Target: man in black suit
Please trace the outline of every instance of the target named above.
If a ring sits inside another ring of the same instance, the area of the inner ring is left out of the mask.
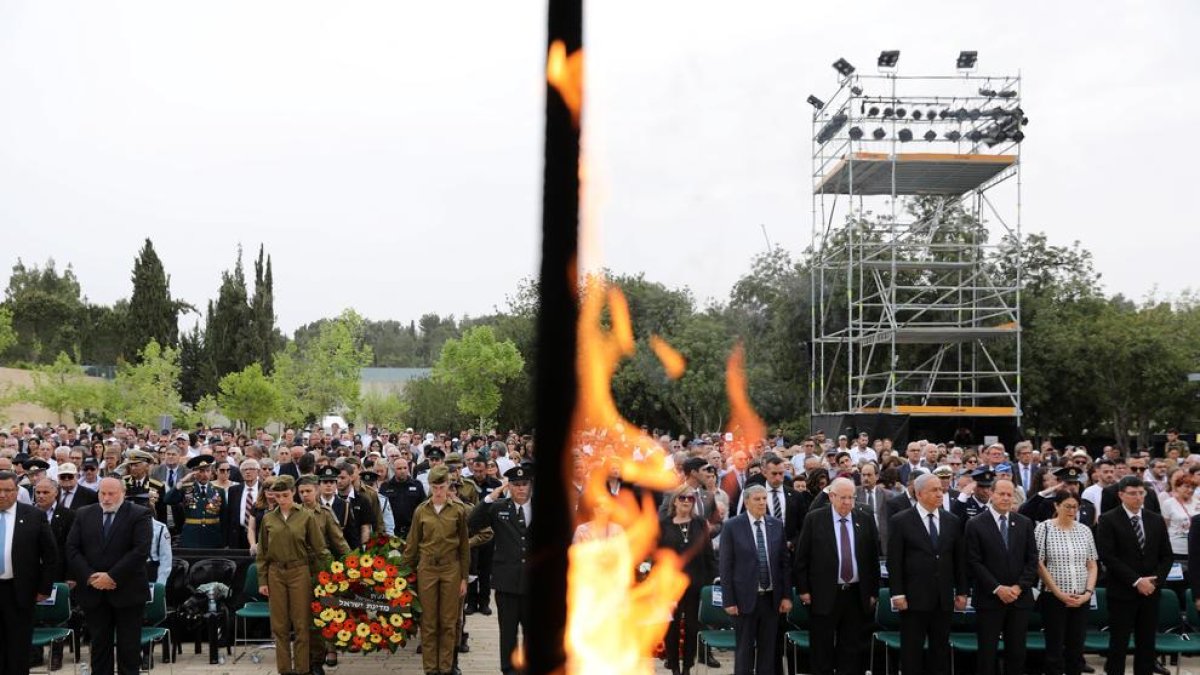
[[[59,466],[57,477],[59,490],[58,500],[60,506],[73,511],[89,504],[96,503],[97,499],[94,491],[79,484],[77,467],[72,463],[64,463]]]
[[[66,539],[74,520],[74,512],[59,505],[58,500],[59,490],[57,482],[45,477],[34,487],[34,505],[50,525],[58,552],[55,567],[52,573],[52,579],[57,582],[66,580]]]
[[[1119,497],[1119,481],[1103,489],[1101,493],[1101,505],[1100,510],[1101,514],[1106,513],[1120,506],[1125,501]],[[1162,514],[1156,490],[1147,487],[1145,491],[1144,508],[1157,514]],[[1143,475],[1143,471],[1136,471],[1129,474],[1139,478]],[[1135,460],[1130,460],[1132,464]]]
[[[915,481],[922,475],[928,475],[930,471],[919,467],[914,469],[909,482],[903,491],[898,495],[888,500],[885,504],[885,516],[889,522],[889,526],[892,517],[905,510],[912,508],[916,505],[917,501],[915,490]]]
[[[743,492],[744,512],[728,521],[720,534],[719,565],[724,610],[733,618],[736,639],[735,672],[739,675],[772,675],[775,670],[775,642],[780,615],[791,610],[791,591],[790,556],[786,543],[783,524],[767,513],[767,489],[761,485],[748,485]]]
[[[247,536],[246,526],[248,518],[253,515],[255,503],[264,486],[260,478],[260,465],[256,459],[244,459],[239,467],[244,481],[230,487],[225,507],[227,511],[224,518],[227,530],[227,545],[233,549],[248,549],[250,545]]]
[[[729,514],[734,515],[740,513],[741,505],[741,494],[748,477],[749,454],[744,450],[736,450],[731,457],[733,466],[720,478],[720,487],[727,494],[729,501]]]
[[[1013,479],[1024,491],[1025,495],[1031,496],[1043,489],[1043,472],[1040,464],[1033,462],[1033,453],[1032,444],[1028,441],[1020,441],[1013,447],[1016,461],[1013,465],[1014,474]]]
[[[828,491],[832,508],[813,510],[806,517],[797,547],[795,580],[799,599],[811,609],[812,669],[818,675],[832,675],[835,671],[840,675],[848,675],[861,672],[860,654],[864,627],[873,616],[880,580],[878,536],[872,514],[864,508],[855,506],[855,486],[848,478],[836,478]]]
[[[121,480],[111,477],[100,480],[99,503],[79,510],[67,541],[69,573],[76,583],[72,596],[83,610],[90,637],[91,668],[94,675],[113,675],[113,638],[115,630],[118,667],[121,675],[138,675],[140,663],[140,633],[145,606],[149,599],[147,568],[152,532],[150,510],[125,501],[125,485]]]
[[[811,498],[807,491],[802,495],[794,490],[786,481],[786,473],[787,461],[778,455],[768,453],[762,465],[762,473],[749,479],[746,484],[763,484],[767,491],[767,505],[769,514],[784,523],[784,531],[788,549],[790,555],[798,541]],[[782,663],[785,652],[784,648],[785,636],[788,627],[786,621],[779,621],[776,639],[776,663]],[[787,673],[795,673],[794,653],[787,649]]]
[[[1003,632],[1005,648],[1005,673],[1024,673],[1028,620],[1035,601],[1031,589],[1037,581],[1038,554],[1034,534],[1034,522],[1012,510],[1016,489],[1010,480],[995,481],[987,508],[968,521],[964,529],[969,575],[973,588],[973,604],[977,614],[978,651],[977,675],[993,675],[996,671],[997,645]]]
[[[50,527],[46,519],[35,507],[17,502],[19,486],[14,472],[4,471],[0,473],[0,646],[0,673],[25,675],[29,672],[33,625],[32,618],[35,602],[48,598],[53,582],[53,571],[57,565],[58,555]]]
[[[966,608],[967,582],[964,541],[960,521],[943,508],[943,487],[939,478],[930,475],[917,478],[914,483],[918,504],[893,516],[889,524],[888,570],[892,604],[900,614],[902,671],[906,673],[931,673],[941,675],[949,672],[950,656],[948,644],[952,612]],[[928,664],[922,663],[927,650]],[[924,646],[928,639],[928,650]]]
[[[1138,476],[1124,476],[1116,485],[1121,505],[1102,514],[1096,528],[1096,543],[1100,559],[1108,572],[1109,648],[1105,669],[1109,675],[1124,674],[1130,632],[1134,635],[1134,675],[1151,675],[1155,665],[1155,633],[1158,621],[1159,590],[1165,582],[1173,561],[1172,551],[1164,518],[1145,507],[1146,486]]]

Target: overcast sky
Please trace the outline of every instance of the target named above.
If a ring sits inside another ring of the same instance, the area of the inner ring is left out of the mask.
[[[274,259],[276,310],[284,331],[351,306],[373,319],[488,313],[537,269],[540,215],[545,4],[541,2],[125,2],[0,1],[0,266],[54,259],[73,265],[90,300],[107,304],[129,295],[131,262],[144,237],[151,236],[172,277],[172,293],[200,305],[216,294],[220,271],[231,266],[239,242],[252,254],[262,242]],[[1153,289],[1168,295],[1196,283],[1191,261],[1200,244],[1194,206],[1198,87],[1195,47],[1200,5],[1194,2],[825,3],[602,0],[590,3],[587,22],[589,130],[600,200],[597,212],[603,261],[613,269],[692,289],[699,299],[722,298],[765,244],[761,224],[773,242],[798,252],[810,241],[810,94],[826,97],[837,84],[830,63],[841,55],[869,73],[880,49],[901,49],[901,73],[951,73],[959,49],[978,49],[980,73],[1022,72],[1028,137],[1023,145],[1024,229],[1045,231],[1056,244],[1080,240],[1094,252],[1108,290],[1140,298]]]

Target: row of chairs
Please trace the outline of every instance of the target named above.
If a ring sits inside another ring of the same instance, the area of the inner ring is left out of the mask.
[[[53,604],[36,604],[34,616],[33,648],[43,651],[44,663],[50,663],[46,649],[56,643],[70,644],[73,665],[78,666],[80,647],[74,628],[70,626],[71,612],[70,587],[65,583],[54,583]],[[141,635],[141,647],[149,653],[148,668],[154,667],[154,646],[163,645],[164,660],[171,661],[171,633],[167,623],[166,587],[162,584],[155,583],[152,591],[153,597],[146,607]]]
[[[1156,650],[1159,655],[1183,657],[1200,655],[1200,615],[1197,611],[1191,590],[1186,591],[1184,609],[1181,613],[1178,594],[1172,589],[1161,589],[1160,594],[1156,640]],[[736,647],[732,620],[714,601],[714,585],[702,588],[698,617],[701,628],[697,636],[699,654],[707,647],[717,651],[733,651]],[[900,615],[891,606],[889,589],[882,588],[878,597],[872,643],[882,647],[884,658],[884,673],[889,672],[889,654],[900,649]],[[1098,588],[1088,614],[1088,631],[1085,638],[1084,649],[1086,653],[1106,653],[1109,645],[1109,616],[1105,588]],[[786,618],[789,630],[785,634],[786,646],[795,656],[812,650],[808,628],[810,620],[808,607],[794,599],[791,611]],[[955,612],[950,639],[952,663],[955,655],[976,653],[979,649],[973,613]],[[1041,652],[1046,649],[1040,612],[1031,612],[1026,643],[1028,652]],[[871,649],[870,671],[874,672],[875,649]]]

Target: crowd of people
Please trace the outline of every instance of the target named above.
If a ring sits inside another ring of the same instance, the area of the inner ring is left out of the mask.
[[[1046,636],[1045,673],[1091,672],[1081,653],[1086,612],[1098,583],[1107,586],[1111,620],[1107,672],[1123,672],[1131,634],[1137,674],[1159,669],[1152,644],[1158,597],[1172,563],[1188,557],[1200,497],[1194,491],[1200,459],[1174,432],[1160,455],[1028,443],[975,445],[914,441],[896,449],[889,438],[812,436],[790,445],[780,434],[748,446],[720,433],[692,438],[656,436],[661,450],[638,458],[677,472],[679,488],[653,493],[623,479],[625,462],[601,434],[583,433],[573,443],[577,539],[610,536],[612,526],[585,492],[589,481],[601,482],[611,495],[651,496],[659,507],[660,546],[680,552],[690,584],[674,612],[661,654],[672,673],[689,673],[698,659],[719,666],[715,653],[695,651],[701,590],[719,578],[719,604],[736,626],[735,674],[794,673],[798,664],[784,657],[783,633],[794,597],[812,616],[810,666],[817,673],[863,673],[865,645],[882,587],[900,620],[902,671],[948,673],[950,618],[970,605],[979,635],[978,672],[1025,672],[1024,638],[1036,603]],[[18,425],[0,433],[0,624],[6,672],[27,672],[30,660],[27,608],[47,597],[54,582],[67,582],[86,620],[94,675],[111,675],[115,667],[124,675],[136,674],[142,658],[136,636],[150,583],[168,581],[173,553],[243,548],[256,558],[261,595],[269,598],[280,673],[320,673],[337,660],[311,632],[312,574],[319,559],[348,552],[381,533],[403,538],[403,558],[416,569],[422,611],[419,649],[426,673],[458,673],[457,654],[468,647],[464,616],[497,613],[501,673],[518,672],[514,657],[531,613],[525,569],[533,520],[534,447],[530,436],[465,431],[455,434],[336,427],[238,434],[226,429],[156,431],[120,424],[108,428]],[[51,653],[51,670],[61,665],[61,647]]]

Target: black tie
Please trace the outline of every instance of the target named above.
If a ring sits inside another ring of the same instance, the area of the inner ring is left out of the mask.
[[[519,529],[523,531],[527,528],[527,523],[525,518],[524,509],[522,505],[516,506],[517,512],[517,524]]]
[[[175,485],[175,471],[173,468],[168,470],[168,482],[167,480],[168,487],[173,489]]]
[[[1000,517],[1000,530],[1004,546],[1007,550],[1009,547],[1009,525],[1006,513]]]
[[[104,540],[107,541],[110,533],[113,517],[113,513],[109,512],[105,512],[102,527],[102,535]]]
[[[937,529],[934,513],[928,514],[929,526],[929,534],[933,548],[935,552],[938,550],[939,538],[938,527]]]
[[[783,513],[779,496],[779,488],[774,488],[772,491],[773,508],[775,512],[775,517],[783,521]]]
[[[1146,540],[1140,517],[1138,516],[1133,516],[1131,520],[1135,533],[1140,551],[1144,552]]]

